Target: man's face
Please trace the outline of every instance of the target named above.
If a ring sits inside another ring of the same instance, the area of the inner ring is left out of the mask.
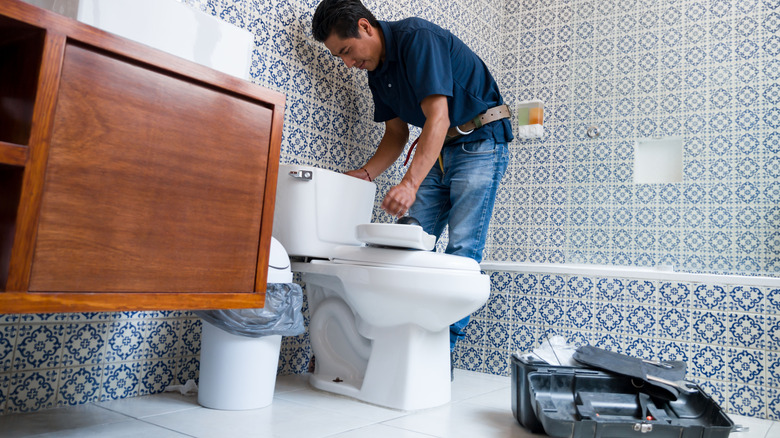
[[[358,24],[359,36],[357,39],[352,37],[343,39],[333,32],[324,42],[325,45],[332,54],[341,58],[344,63],[350,68],[354,67],[360,69],[371,71],[375,70],[381,62],[382,54],[382,43],[377,30],[371,26],[367,20],[361,19]]]

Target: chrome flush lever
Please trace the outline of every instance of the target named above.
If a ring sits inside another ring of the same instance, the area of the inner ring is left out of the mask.
[[[312,180],[313,172],[308,170],[301,170],[297,171],[290,171],[289,174],[290,177],[306,180]]]

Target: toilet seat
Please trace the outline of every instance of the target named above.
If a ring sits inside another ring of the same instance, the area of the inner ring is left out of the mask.
[[[331,260],[334,263],[373,266],[397,267],[431,269],[439,269],[472,272],[476,274],[481,273],[479,263],[472,259],[464,257],[434,252],[409,249],[346,246],[335,247]]]

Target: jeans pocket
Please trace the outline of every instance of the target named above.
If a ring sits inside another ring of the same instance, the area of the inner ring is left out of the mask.
[[[487,139],[470,142],[466,142],[461,144],[461,149],[464,153],[474,155],[483,155],[490,154],[494,153],[496,148],[496,142],[492,139]]]

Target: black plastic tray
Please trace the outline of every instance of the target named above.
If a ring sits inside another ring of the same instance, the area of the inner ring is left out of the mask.
[[[662,400],[650,396],[635,386],[630,378],[606,372],[580,367],[552,366],[544,362],[524,359],[512,354],[511,363],[512,391],[512,409],[515,417],[522,426],[534,433],[544,433],[555,438],[614,438],[640,437],[727,438],[734,428],[734,423],[711,398],[700,389],[690,394],[683,394],[675,401]]]

